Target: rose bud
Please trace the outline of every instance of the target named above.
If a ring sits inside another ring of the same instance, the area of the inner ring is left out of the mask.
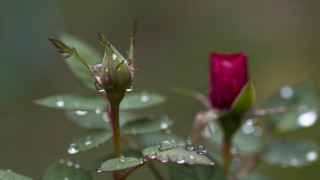
[[[248,81],[247,62],[247,56],[243,53],[212,53],[210,59],[210,75],[209,94],[211,102],[212,107],[224,111],[229,110],[237,97],[241,91]]]

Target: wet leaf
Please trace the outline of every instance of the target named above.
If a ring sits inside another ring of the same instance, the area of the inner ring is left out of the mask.
[[[196,147],[192,147],[195,149],[188,149],[190,150],[185,149],[186,144],[182,147],[168,141],[164,141],[158,145],[145,148],[142,153],[143,153],[143,155],[151,159],[156,159],[164,163],[169,162],[175,162],[179,164],[187,164],[192,165],[196,164],[203,165],[209,165],[211,166],[215,164],[205,155],[205,153],[201,154],[196,151]],[[165,144],[165,146],[161,145]]]
[[[274,141],[268,144],[263,151],[262,156],[264,160],[268,163],[272,165],[279,165],[283,167],[289,167],[287,166],[296,167],[300,167],[305,166],[317,160],[318,158],[318,148],[316,143],[307,139],[303,139],[301,138],[297,139],[283,138]]]
[[[73,150],[69,148],[74,148],[77,147],[79,152],[88,150],[89,149],[96,147],[101,144],[109,140],[112,136],[112,132],[111,130],[101,129],[92,129],[94,130],[89,130],[84,133],[80,136],[74,140],[74,142],[70,144],[68,151],[71,154],[75,154],[71,152],[76,152]]]
[[[147,133],[149,134],[144,134],[136,135],[135,137],[139,143],[140,144],[144,147],[153,146],[151,145],[157,144],[161,144],[159,143],[166,140],[171,142],[173,141],[178,144],[181,143],[185,143],[183,139],[182,138],[178,136],[173,134],[157,133],[151,133],[153,134]]]
[[[53,165],[47,170],[45,174],[43,179],[46,180],[57,180],[59,179],[64,180],[68,179],[69,180],[90,180],[92,179],[90,175],[78,165],[73,163],[69,161],[65,162],[60,162]]]
[[[106,161],[107,162],[102,163],[101,168],[100,166],[101,171],[115,171],[129,168],[134,167],[140,165],[141,162],[143,162],[143,160],[141,157],[140,159],[132,157],[127,157],[121,156],[123,157],[111,159]]]
[[[122,127],[121,128],[121,133],[124,134],[138,134],[155,132],[168,129],[173,123],[168,117],[165,116],[161,118],[150,118],[152,117],[142,118],[143,119],[133,121],[126,124]]]
[[[102,53],[99,53],[89,45],[78,38],[69,34],[65,33],[63,33],[61,37],[61,41],[68,45],[76,48],[78,53],[87,60],[88,64],[92,65],[101,63],[102,61]],[[65,60],[67,64],[71,70],[80,80],[84,85],[90,89],[95,90],[96,90],[95,85],[95,80],[91,74],[91,73],[84,64],[75,57],[72,56]]]
[[[129,109],[138,109],[145,108],[157,105],[162,103],[165,102],[166,98],[164,96],[154,93],[142,92],[140,93],[128,93],[123,100],[120,105],[120,108],[124,110]]]
[[[55,108],[63,109],[82,110],[88,110],[105,109],[106,105],[106,102],[101,98],[97,96],[91,95],[83,95],[67,94],[64,94],[60,95],[56,95],[44,98],[36,101],[37,104],[48,107]]]
[[[0,180],[32,180],[32,179],[19,174],[11,171],[12,170],[0,170]]]
[[[276,132],[281,133],[291,132],[296,130],[314,125],[318,118],[319,108],[319,98],[316,92],[315,83],[312,79],[308,79],[292,86],[285,86],[280,89],[280,91],[275,94],[266,102],[265,107],[270,108],[293,106],[297,106],[297,108],[291,110],[284,113],[275,114],[267,116],[267,122],[268,128],[272,131]]]
[[[75,110],[77,111],[72,110],[68,110],[67,113],[68,117],[79,125],[86,128],[86,129],[90,129],[103,128],[110,129],[110,121],[109,117],[107,113],[99,109],[98,109],[94,111],[83,111]],[[122,111],[120,113],[120,126],[122,126],[127,123],[135,120],[139,117],[135,114],[130,112]]]
[[[244,154],[253,154],[257,152],[262,148],[263,142],[262,133],[262,129],[259,125],[255,125],[255,120],[253,119],[248,119],[237,131],[234,136],[233,141],[233,146],[232,150],[234,154],[238,152]],[[222,130],[221,125],[216,122],[210,122],[205,128],[202,134],[204,137],[209,139],[214,143],[220,147],[222,146],[223,131]]]

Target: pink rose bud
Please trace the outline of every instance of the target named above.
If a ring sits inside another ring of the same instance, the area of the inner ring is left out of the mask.
[[[209,92],[211,103],[213,108],[216,108],[220,110],[229,110],[240,92],[245,85],[248,81],[247,64],[247,58],[245,54],[241,53],[237,53],[233,54],[229,53],[212,53],[210,59],[210,77]]]

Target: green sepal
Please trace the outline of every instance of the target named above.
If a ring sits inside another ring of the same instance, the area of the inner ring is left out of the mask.
[[[243,114],[247,112],[252,106],[254,102],[255,98],[255,92],[254,87],[251,81],[247,81],[249,82],[243,87],[241,91],[237,97],[234,101],[231,108],[231,113],[234,114]]]

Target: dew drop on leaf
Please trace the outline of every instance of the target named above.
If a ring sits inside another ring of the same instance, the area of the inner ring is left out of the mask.
[[[119,161],[119,162],[124,163],[125,161],[125,157],[124,156],[120,156]]]
[[[161,162],[166,163],[170,161],[170,159],[168,155],[167,154],[163,154],[160,159],[161,159]]]
[[[148,155],[148,157],[152,159],[156,159],[157,157],[157,153],[155,151],[151,151]]]
[[[182,157],[184,156],[179,156],[176,162],[179,164],[184,164],[186,162],[184,158]]]
[[[187,142],[185,148],[185,149],[189,151],[193,151],[195,148],[194,144],[190,142]]]
[[[197,153],[203,155],[201,154],[206,154],[207,148],[206,150],[205,146],[201,145],[199,145],[197,151]]]
[[[75,154],[79,152],[79,148],[77,144],[73,143],[72,142],[69,146],[68,151],[69,154]]]
[[[174,148],[174,144],[169,141],[162,141],[159,146],[159,151],[163,151]]]

